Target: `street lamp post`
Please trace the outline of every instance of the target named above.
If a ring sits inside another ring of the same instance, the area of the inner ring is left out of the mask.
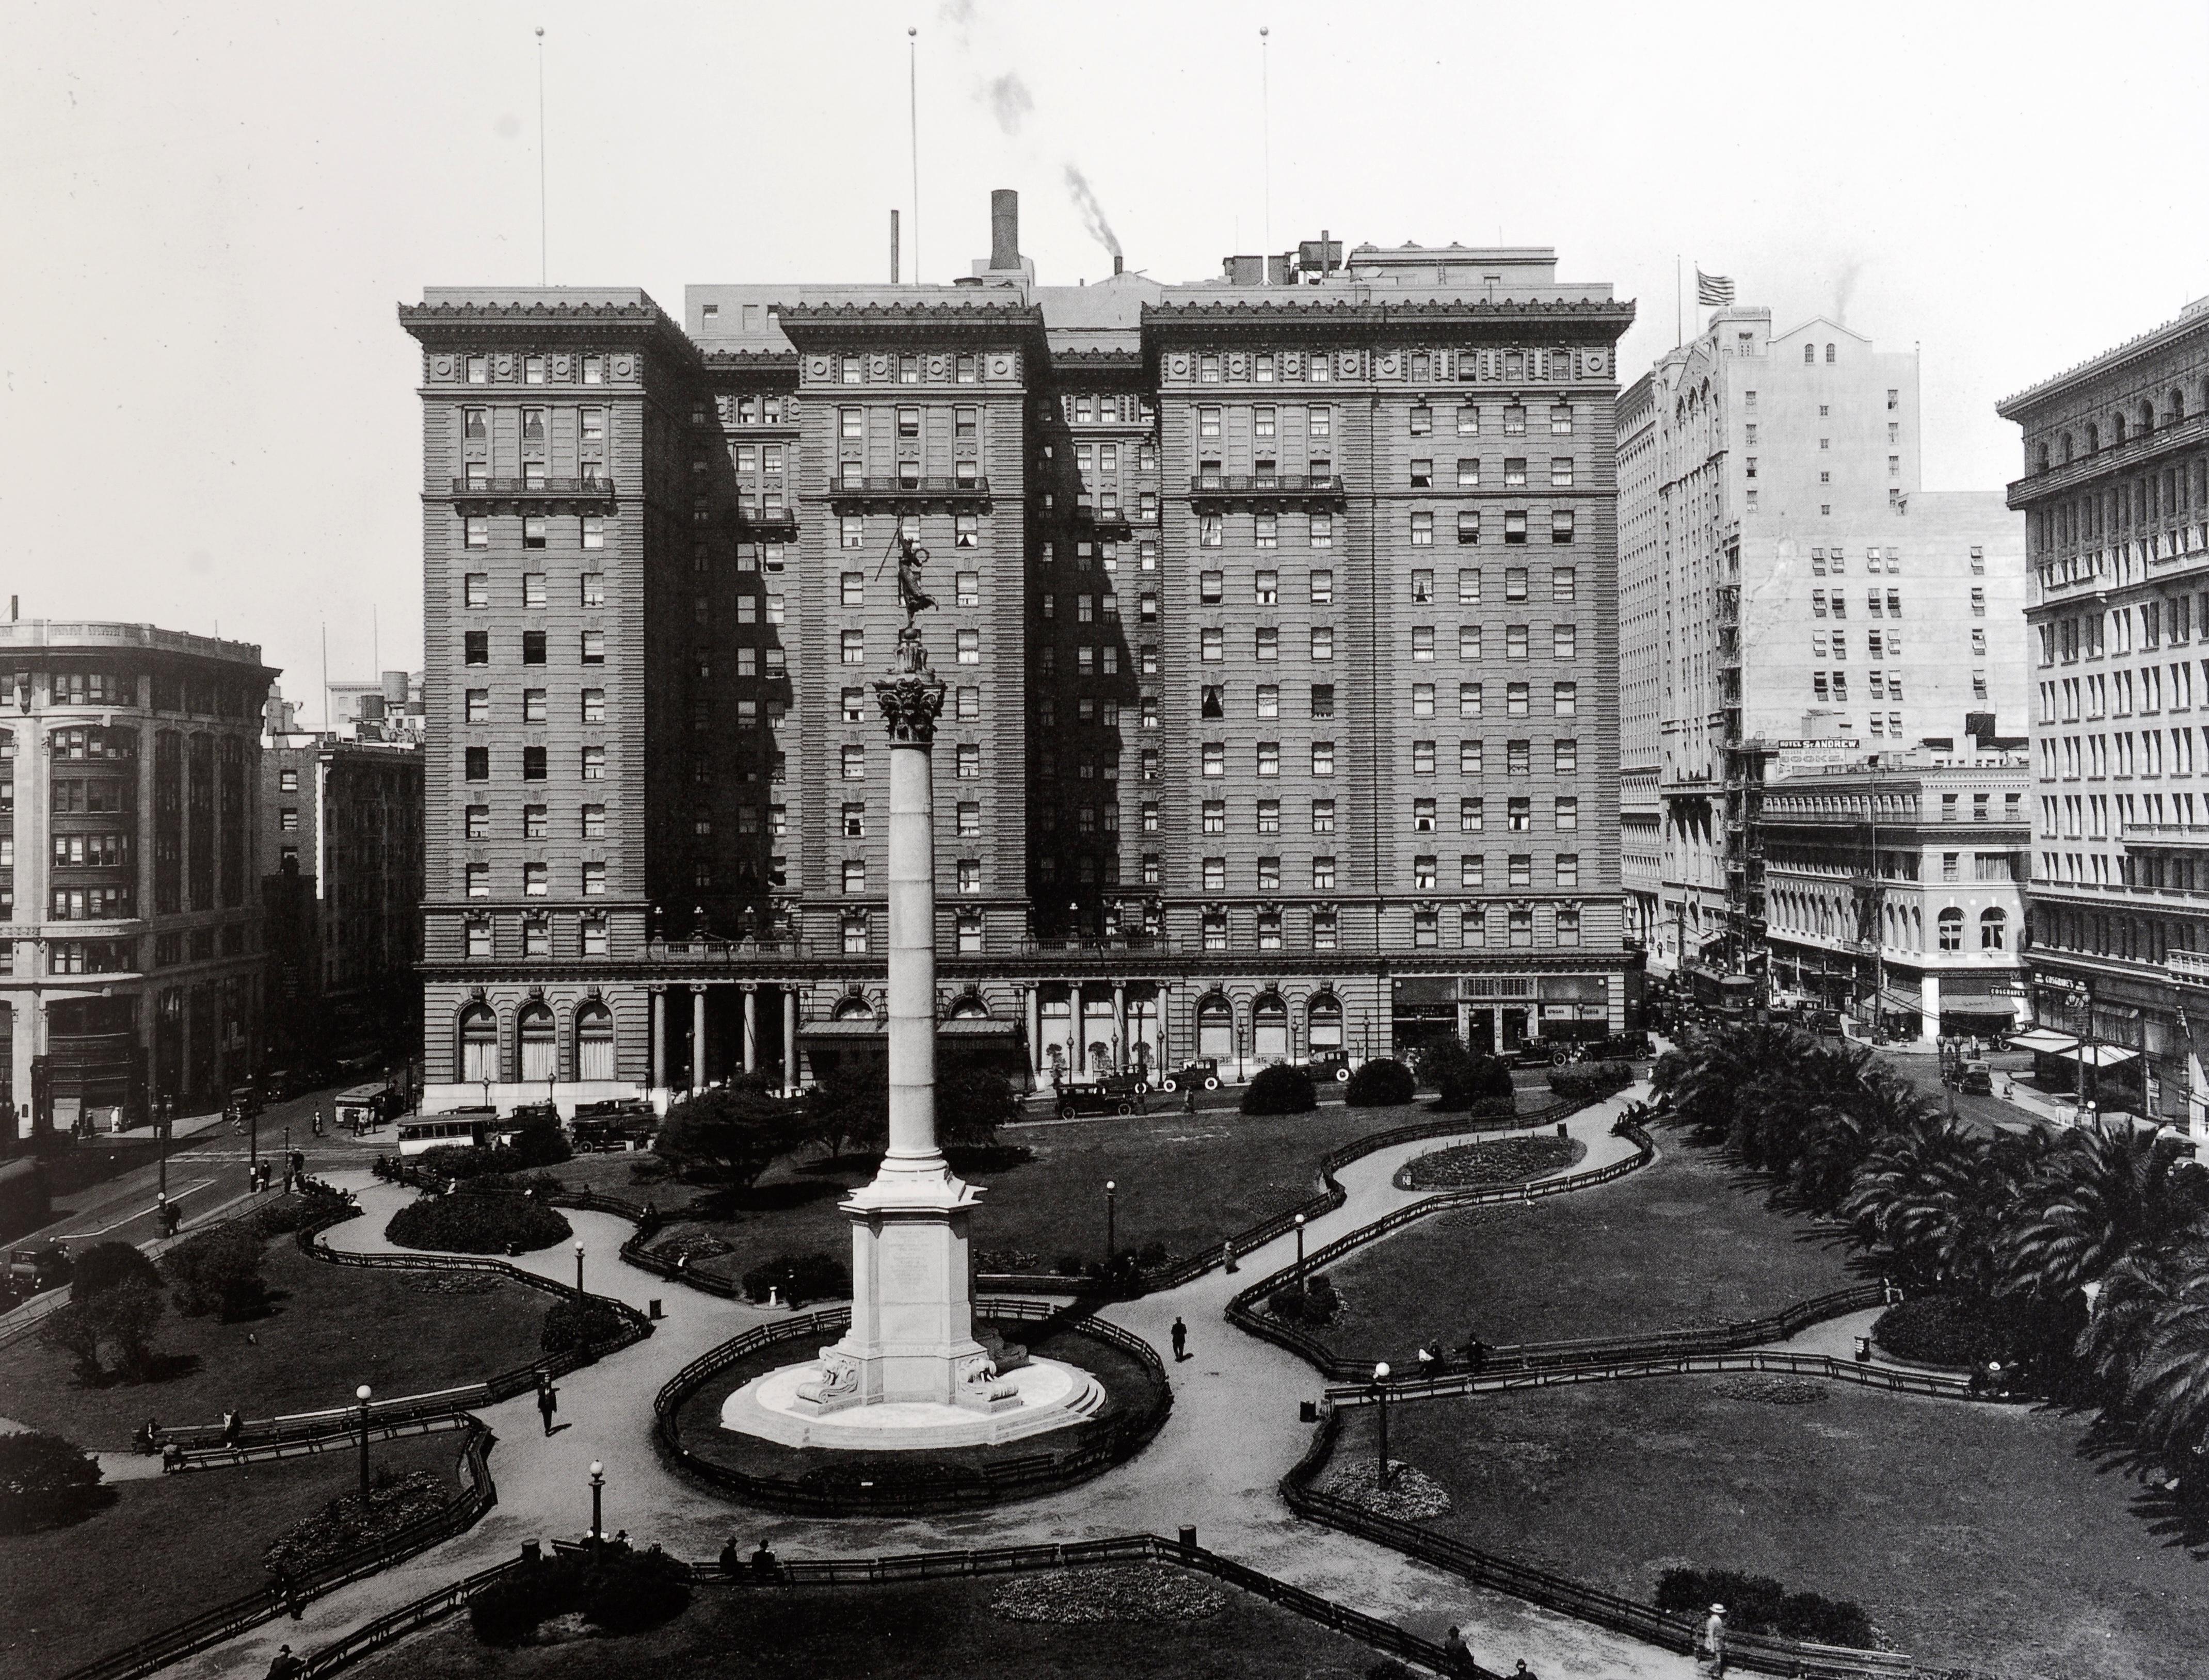
[[[593,1509],[590,1536],[594,1560],[602,1553],[603,1545],[602,1525],[602,1493],[605,1479],[602,1463],[594,1460],[590,1466],[589,1477]]]
[[[1117,1185],[1115,1181],[1108,1180],[1104,1187],[1107,1204],[1107,1273],[1111,1271],[1116,1254]]]
[[[584,1262],[586,1251],[585,1245],[580,1239],[574,1245],[576,1267],[575,1289],[579,1304],[584,1299]]]
[[[155,1117],[159,1153],[159,1191],[165,1199],[166,1196],[168,1155],[173,1112],[173,1099],[164,1096],[158,1104]]]
[[[1389,1461],[1387,1438],[1387,1383],[1392,1371],[1386,1360],[1375,1364],[1374,1376],[1378,1410],[1378,1463],[1376,1489],[1385,1490],[1389,1481]]]
[[[357,1388],[356,1396],[360,1407],[359,1457],[358,1463],[360,1499],[364,1511],[369,1502],[370,1488],[370,1404],[372,1391],[369,1384],[363,1383]]]
[[[1306,1215],[1298,1212],[1295,1216],[1294,1222],[1297,1249],[1296,1277],[1297,1289],[1300,1296],[1305,1292],[1305,1236]]]

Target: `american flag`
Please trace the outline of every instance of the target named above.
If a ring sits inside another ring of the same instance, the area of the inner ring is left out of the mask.
[[[1730,306],[1735,301],[1735,283],[1730,277],[1706,275],[1698,267],[1697,274],[1698,298],[1699,307]]]

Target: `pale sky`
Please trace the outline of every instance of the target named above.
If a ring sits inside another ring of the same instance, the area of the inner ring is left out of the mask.
[[[1553,244],[1565,280],[1608,281],[1641,310],[1622,362],[1630,379],[1674,338],[1676,257],[1733,278],[1781,327],[1833,312],[1886,347],[1922,345],[1927,488],[1995,489],[2019,471],[2016,433],[1991,411],[1996,399],[2167,319],[2209,285],[2191,87],[2209,55],[2209,9],[2195,5],[1521,6],[1249,3],[767,4],[388,0],[347,6],[0,1],[0,594],[21,594],[24,615],[138,620],[260,642],[295,699],[316,693],[324,624],[334,679],[368,674],[375,625],[384,666],[420,663],[418,359],[393,310],[431,284],[534,284],[539,274],[537,44],[545,31],[550,277],[557,284],[641,285],[678,315],[686,282],[886,279],[887,209],[910,207],[906,26],[918,27],[921,277],[944,280],[988,250],[988,189],[1021,189],[1023,248],[1050,283],[1110,272],[1064,189],[1068,162],[1090,179],[1135,267],[1170,281],[1213,276],[1221,256],[1312,238]],[[1270,126],[1262,117],[1259,27],[1270,26]]]

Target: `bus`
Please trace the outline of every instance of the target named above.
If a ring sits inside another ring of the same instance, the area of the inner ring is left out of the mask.
[[[397,1127],[399,1152],[402,1155],[419,1155],[441,1147],[484,1147],[498,1117],[495,1107],[470,1107],[430,1115],[418,1115],[400,1120]]]

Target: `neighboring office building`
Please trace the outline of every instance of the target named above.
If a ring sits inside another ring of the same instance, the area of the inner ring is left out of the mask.
[[[256,821],[260,718],[272,676],[256,646],[135,625],[34,621],[0,624],[0,669],[7,683],[0,723],[0,1100],[13,1103],[19,1117],[4,1145],[17,1148],[37,1131],[69,1129],[81,1120],[144,1122],[152,1101],[173,1097],[181,1113],[212,1108],[257,1065],[262,996]]]
[[[1646,942],[1654,966],[1716,975],[1757,968],[1769,910],[1756,831],[1767,761],[1792,743],[1867,753],[1929,748],[1952,756],[2024,735],[2023,654],[2009,633],[2023,600],[2021,534],[1995,495],[1920,489],[1917,354],[1878,351],[1863,337],[1821,318],[1774,335],[1767,309],[1719,309],[1698,338],[1670,353],[1619,399],[1622,829],[1631,935]]]
[[[297,1070],[380,1051],[411,1057],[418,1041],[419,909],[424,883],[422,753],[415,744],[294,735],[271,737],[262,756],[262,893],[267,911],[268,991],[268,1029],[272,1064]],[[380,721],[371,717],[357,727],[373,731]]]
[[[2029,957],[2040,1022],[2073,1038],[2092,1040],[2100,1088],[2200,1137],[2209,1134],[2202,1057],[2209,1035],[2209,300],[2199,301],[2170,322],[2001,403],[1998,412],[2022,427],[2026,475],[2009,485],[2009,504],[2026,515],[2031,567],[2028,645],[2034,681],[2032,940]]]
[[[1124,273],[1090,288],[1037,285],[1002,194],[989,261],[958,285],[695,287],[686,333],[638,291],[438,290],[400,316],[424,346],[428,750],[425,1056],[431,1101],[680,1087],[745,1065],[781,1073],[881,1036],[886,738],[869,686],[886,665],[900,616],[883,563],[903,528],[930,549],[929,645],[952,691],[936,741],[941,969],[948,1035],[996,1046],[1038,1079],[1208,1055],[1248,1065],[1339,1046],[1372,1053],[1453,1027],[1505,1044],[1534,1030],[1599,1034],[1624,1025],[1629,960],[1619,944],[1614,717],[1613,345],[1633,315],[1602,286],[1558,284],[1550,251],[1309,247],[1279,259],[1231,259],[1229,280],[1172,287]]]
[[[1891,1035],[1924,1039],[2006,1031],[2020,1013],[2025,880],[2030,833],[2024,802],[2027,771],[2023,754],[1987,754],[1970,763],[1942,764],[1923,749],[1875,761],[1795,765],[1783,754],[1764,783],[1762,813],[1772,984],[1872,1023]]]

